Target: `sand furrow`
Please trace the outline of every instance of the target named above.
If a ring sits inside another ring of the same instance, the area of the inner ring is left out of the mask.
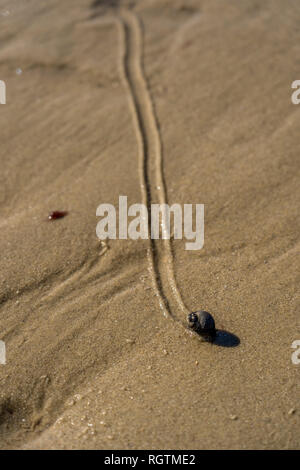
[[[142,55],[143,51],[143,40],[141,23],[136,15],[128,11],[121,12],[119,24],[122,48],[122,74],[129,94],[139,148],[139,168],[140,184],[143,204],[148,208],[148,225],[150,234],[151,212],[151,203],[167,204],[166,187],[163,174],[163,156],[160,132],[152,100],[143,69]],[[173,319],[183,323],[182,314],[186,315],[188,311],[184,304],[176,282],[173,265],[173,258],[171,244],[169,239],[151,240],[147,253],[148,261],[148,268],[151,275],[155,292],[159,300],[159,304],[166,316],[167,312]],[[161,223],[161,229],[163,237],[167,232],[166,220],[162,216]]]

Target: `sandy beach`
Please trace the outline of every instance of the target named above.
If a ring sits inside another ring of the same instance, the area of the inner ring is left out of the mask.
[[[6,104],[0,105],[1,146],[0,151],[0,340],[6,343],[6,364],[0,364],[0,449],[300,449],[299,365],[292,363],[292,343],[300,338],[299,305],[299,192],[300,106],[291,102],[293,80],[300,80],[300,4],[298,0],[94,0],[0,1],[0,79],[6,83]],[[185,240],[98,240],[96,208],[105,202],[118,207],[119,195],[127,195],[129,204],[205,204],[205,241],[202,250],[185,250]],[[229,341],[204,342],[187,330],[187,313],[204,309],[213,315],[217,328]],[[47,218],[52,211],[64,211],[68,214],[54,221]]]

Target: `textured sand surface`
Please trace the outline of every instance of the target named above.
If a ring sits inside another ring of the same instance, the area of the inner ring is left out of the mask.
[[[300,5],[298,0],[148,0],[134,1],[50,0],[0,1],[0,79],[7,83],[7,104],[0,106],[1,147],[0,198],[0,339],[6,342],[8,364],[0,366],[0,448],[125,448],[179,449],[206,448],[300,448],[299,366],[291,364],[292,342],[300,337],[299,312],[299,175],[299,108],[291,103],[291,83],[299,77],[300,34]],[[103,243],[96,238],[96,208],[102,203],[118,204],[119,195],[127,195],[129,205],[148,198],[143,185],[148,187],[152,202],[205,203],[205,245],[201,251],[185,251],[184,241],[156,242],[151,253],[149,241],[113,240]],[[185,321],[183,303],[188,311],[204,309],[213,313],[217,326],[238,336],[240,343],[236,348],[201,343],[181,326]],[[167,315],[152,279],[157,275],[171,310]],[[67,217],[53,222],[46,221],[49,211],[69,210]]]

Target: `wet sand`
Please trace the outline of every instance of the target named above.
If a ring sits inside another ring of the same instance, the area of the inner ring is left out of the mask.
[[[297,60],[300,52],[300,6],[296,0],[281,1],[153,0],[111,2],[84,0],[39,2],[30,0],[25,3],[0,1],[1,77],[7,88],[7,104],[0,107],[1,146],[0,201],[0,339],[6,343],[7,363],[0,366],[0,447],[35,449],[218,449],[299,449],[299,367],[291,362],[291,343],[300,337],[298,288],[299,272],[299,108],[291,103],[291,82],[300,79]],[[96,209],[102,202],[118,205],[119,195],[128,195],[128,203],[205,203],[205,247],[200,251],[185,251],[185,241],[111,240],[101,243],[96,236]],[[217,328],[236,335],[240,344],[204,343],[185,329],[187,312],[203,309],[213,313]],[[47,215],[54,210],[69,211],[64,218],[48,222]]]

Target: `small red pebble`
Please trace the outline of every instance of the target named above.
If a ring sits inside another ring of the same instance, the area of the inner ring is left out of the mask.
[[[54,220],[59,219],[64,217],[69,213],[65,211],[54,211],[52,212],[48,215],[48,219],[50,220]]]

